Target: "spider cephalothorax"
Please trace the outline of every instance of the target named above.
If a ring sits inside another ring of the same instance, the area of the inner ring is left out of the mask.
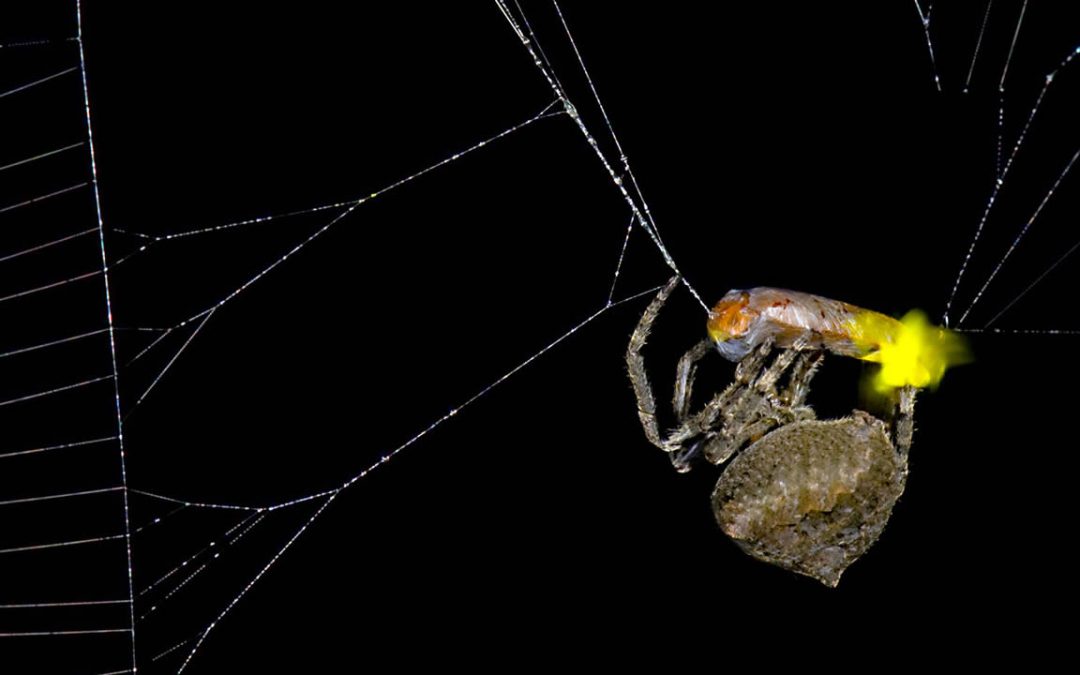
[[[889,424],[859,410],[843,419],[820,421],[805,402],[810,383],[827,351],[874,361],[882,343],[893,343],[891,318],[817,296],[770,289],[730,292],[715,308],[708,323],[710,336],[689,349],[678,363],[673,404],[677,426],[666,435],[660,434],[655,403],[641,352],[659,312],[680,279],[675,276],[648,306],[631,338],[626,357],[641,422],[648,440],[668,453],[677,471],[688,471],[698,456],[718,465],[733,459],[721,476],[713,494],[713,508],[721,528],[751,556],[836,586],[843,571],[869,548],[881,533],[905,485],[913,424],[915,387],[906,383],[894,391],[895,408]],[[738,363],[733,382],[696,413],[689,410],[698,361],[715,350]],[[864,315],[882,325],[870,328]]]

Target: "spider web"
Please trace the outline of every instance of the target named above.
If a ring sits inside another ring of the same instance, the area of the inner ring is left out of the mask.
[[[989,110],[988,124],[972,132],[971,146],[946,144],[939,128],[928,146],[971,163],[974,147],[991,161],[975,162],[984,179],[952,187],[956,204],[986,204],[971,233],[941,234],[933,244],[949,252],[966,250],[954,281],[944,267],[923,289],[913,282],[889,291],[878,260],[846,259],[843,274],[812,276],[818,287],[797,282],[821,264],[820,229],[802,225],[829,189],[809,180],[789,214],[763,203],[791,178],[813,168],[827,147],[784,143],[838,130],[802,99],[794,130],[742,144],[733,131],[749,128],[749,113],[722,115],[723,144],[684,135],[678,125],[706,128],[674,92],[695,79],[620,87],[615,73],[648,71],[646,47],[623,11],[564,17],[559,7],[510,4],[446,14],[430,28],[396,17],[408,39],[396,55],[384,40],[365,52],[343,33],[295,43],[324,50],[304,63],[395,63],[396,69],[352,74],[346,81],[311,70],[308,82],[285,89],[277,76],[300,57],[287,41],[236,67],[213,60],[236,49],[250,15],[202,34],[210,45],[204,62],[187,51],[161,50],[178,61],[127,110],[92,118],[98,137],[147,139],[110,149],[104,145],[99,183],[86,125],[91,101],[126,98],[106,82],[96,89],[93,55],[85,91],[81,30],[69,10],[0,37],[0,58],[8,59],[0,107],[38,134],[12,140],[0,156],[0,172],[18,172],[0,208],[8,222],[8,448],[1,455],[12,467],[1,506],[19,526],[4,530],[5,578],[41,579],[18,590],[0,609],[8,627],[3,644],[37,659],[74,659],[82,672],[181,671],[229,653],[222,643],[265,640],[265,629],[218,642],[211,639],[231,621],[238,632],[272,609],[274,592],[248,593],[270,581],[318,520],[325,531],[309,556],[318,562],[278,572],[304,583],[325,573],[332,596],[296,597],[287,583],[274,590],[295,617],[332,604],[368,608],[386,625],[397,615],[388,603],[423,598],[428,611],[463,597],[446,589],[453,579],[484,580],[494,589],[519,578],[497,561],[540,560],[524,568],[564,582],[569,567],[560,555],[538,552],[546,541],[596,575],[580,553],[599,535],[605,542],[662,541],[678,555],[677,508],[665,496],[627,496],[594,485],[613,482],[646,490],[656,465],[615,468],[637,435],[602,433],[630,420],[617,356],[639,304],[680,260],[704,297],[761,281],[762,226],[782,235],[791,246],[772,244],[769,280],[871,305],[941,301],[961,329],[976,307],[988,308],[982,330],[1048,333],[1074,331],[1038,290],[1068,287],[1062,275],[1076,246],[1062,227],[1039,243],[1030,240],[1076,210],[1059,188],[1069,178],[1076,151],[1060,122],[1075,111],[1056,92],[1069,87],[1074,52],[1051,38],[1025,49],[1024,31],[1052,32],[1051,20],[1034,28],[1026,6],[991,6],[951,17],[916,2],[931,75],[918,72],[918,40],[895,63],[878,60],[849,77],[885,81],[902,64],[912,78],[953,93],[963,80],[972,102],[960,111]],[[728,223],[681,236],[672,255],[661,236],[611,121],[625,110],[634,140],[649,134],[650,121],[680,154],[647,145],[635,167],[685,166],[677,181],[652,175],[669,221]],[[753,69],[734,67],[738,97],[753,112],[781,110],[807,93],[799,77],[822,63],[800,65],[774,50],[754,61],[788,69],[765,79],[793,98],[767,99]],[[847,198],[853,213],[887,194],[929,195],[901,170]],[[769,174],[765,191],[720,205],[715,175],[739,166],[747,181]],[[138,60],[97,51],[101,70],[146,83]],[[601,27],[639,47],[639,60],[573,35],[602,36]],[[920,247],[933,227],[898,244],[888,269],[926,253]],[[394,458],[399,474],[389,485],[346,490]],[[864,224],[840,218],[825,228],[828,242],[859,237]],[[229,103],[247,97],[281,109],[267,120]],[[933,36],[971,33],[973,48],[942,50]],[[536,372],[553,349],[582,355],[562,357],[568,373]],[[503,550],[478,572],[478,555],[454,561],[453,549]],[[826,44],[827,57],[875,53],[868,45]],[[1015,306],[1031,322],[1003,330],[996,322]],[[869,280],[868,300],[852,297],[851,279]],[[463,35],[492,36],[472,51],[459,45]],[[701,308],[688,301],[684,325],[699,325]],[[915,85],[881,87],[879,104]],[[186,147],[229,143],[211,158]],[[425,444],[435,454],[410,460],[404,449]],[[179,42],[197,27],[180,23],[168,35]],[[912,120],[909,140],[932,128],[925,120]],[[611,77],[592,80],[583,66],[596,64]],[[802,214],[799,225],[756,225]],[[305,120],[285,133],[279,126],[290,114]],[[247,156],[257,165],[209,167]],[[490,412],[454,419],[476,403]],[[309,635],[323,641],[330,635],[322,621]],[[836,101],[852,91],[851,81],[840,81]],[[103,253],[114,298],[105,295]],[[333,135],[305,125],[327,120]],[[146,31],[128,37],[147,50]],[[365,624],[368,640],[387,634]],[[198,143],[215,125],[227,131]],[[327,30],[320,20],[294,27]]]

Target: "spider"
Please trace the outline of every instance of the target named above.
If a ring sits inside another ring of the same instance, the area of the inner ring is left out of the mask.
[[[640,419],[647,440],[668,454],[676,470],[685,473],[700,456],[716,466],[729,462],[712,495],[713,509],[722,530],[751,556],[836,587],[844,570],[870,548],[883,530],[906,484],[907,460],[913,433],[915,386],[906,384],[896,389],[889,423],[859,410],[839,420],[819,420],[806,401],[810,383],[828,351],[869,360],[891,339],[857,328],[866,322],[850,319],[865,314],[890,330],[895,320],[845,304],[810,295],[772,289],[730,292],[714,309],[709,322],[710,336],[690,348],[678,362],[672,403],[677,424],[667,435],[660,434],[655,401],[641,352],[659,312],[680,280],[676,275],[659,292],[643,314],[629,342],[626,359]],[[715,350],[737,363],[733,382],[696,412],[689,411],[698,363]]]

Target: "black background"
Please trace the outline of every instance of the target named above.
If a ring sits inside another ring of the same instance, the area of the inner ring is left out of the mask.
[[[834,590],[750,560],[719,532],[707,501],[718,471],[704,466],[683,477],[641,435],[621,356],[646,298],[606,312],[340,496],[209,635],[187,672],[352,671],[385,659],[486,665],[603,662],[651,652],[757,653],[752,636],[780,646],[812,641],[829,661],[865,640],[876,653],[943,643],[958,657],[1024,648],[1029,628],[1053,640],[1045,607],[1071,604],[1072,564],[1074,336],[972,335],[976,363],[950,373],[939,391],[920,397],[908,488],[882,538]],[[570,119],[561,115],[530,126],[366,203],[217,311],[141,404],[133,405],[192,332],[179,331],[120,374],[129,486],[192,501],[269,505],[339,485],[604,306],[630,213]],[[930,26],[944,92],[934,87],[923,31],[911,3],[758,4],[718,8],[602,2],[563,8],[666,242],[682,270],[709,303],[731,287],[770,285],[805,290],[895,314],[920,306],[939,319],[994,182],[999,81],[1022,3],[995,2],[967,94],[963,92],[985,4],[936,6]],[[84,9],[86,59],[116,324],[167,327],[219,301],[334,217],[332,210],[163,243],[116,264],[144,241],[118,230],[160,235],[356,198],[381,189],[538,113],[554,96],[493,3],[342,9],[332,4],[198,3],[132,6],[90,2]],[[1075,124],[1080,77],[1072,65],[1051,87],[1006,180],[956,302],[965,308],[1080,143]],[[141,671],[175,672],[188,648],[151,662],[150,658],[211,622],[318,506],[316,502],[273,513],[135,629]],[[1053,7],[1029,7],[1004,87],[1006,159],[1048,74],[1080,43],[1076,22]],[[1068,176],[964,326],[981,327],[1076,241],[1076,176]],[[133,541],[135,588],[143,588],[244,517],[236,512],[188,508]],[[1072,303],[1078,268],[1070,258],[997,322],[996,327],[1080,329]],[[662,315],[646,356],[660,401],[668,400],[676,358],[702,335],[703,312],[681,291]],[[605,154],[616,156],[551,5],[524,4],[540,42]],[[831,358],[810,397],[822,417],[840,416],[856,405],[860,364]],[[651,243],[635,228],[614,294],[617,299],[654,287],[669,276]],[[74,42],[0,52],[13,85],[70,61]],[[71,9],[62,3],[45,14],[0,25],[0,41],[74,34]],[[44,279],[95,263],[91,248],[31,268]],[[171,511],[171,504],[133,494],[133,527]],[[5,324],[40,328],[59,312],[86,311],[74,298],[47,315],[6,315]],[[148,343],[147,334],[121,330],[117,354],[123,364]],[[77,87],[49,102],[49,110],[81,114]],[[731,369],[717,357],[707,373],[707,389],[722,387]],[[51,365],[30,368],[31,390],[52,386]],[[15,177],[1,176],[10,202],[30,196]],[[125,651],[105,636],[91,646],[122,660]],[[93,227],[92,203],[79,203],[80,224]],[[23,115],[26,135],[48,120]]]

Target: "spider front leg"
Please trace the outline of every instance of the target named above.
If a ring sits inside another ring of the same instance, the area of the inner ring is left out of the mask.
[[[666,441],[661,437],[656,417],[656,403],[646,371],[643,357],[641,351],[647,340],[654,322],[660,310],[679,282],[680,277],[676,275],[663,287],[644,312],[630,340],[625,357],[631,382],[637,403],[639,418],[647,439],[655,446],[667,452],[671,452],[672,447],[670,439]]]
[[[677,418],[680,423],[684,422],[689,414],[690,401],[698,363],[702,358],[714,350],[714,343],[710,338],[705,338],[689,350],[681,357],[677,369],[676,381],[673,399],[673,408]]]
[[[715,427],[720,416],[740,394],[738,393],[748,387],[759,378],[764,364],[772,350],[774,342],[772,338],[768,338],[754,351],[742,359],[736,367],[734,381],[723,391],[712,398],[703,409],[685,422],[684,426],[696,428],[699,433]]]
[[[682,474],[691,470],[691,462],[720,434],[713,430],[720,416],[744,390],[758,378],[775,341],[769,337],[752,352],[739,362],[736,368],[734,380],[725,390],[713,397],[700,412],[692,416],[688,415],[689,398],[699,352],[712,350],[713,342],[707,339],[695,346],[684,355],[680,361],[676,386],[675,407],[678,415],[681,411],[680,427],[673,431],[668,439],[673,467]],[[696,436],[702,436],[687,448],[684,444]]]
[[[809,343],[810,335],[806,334],[795,341],[791,348],[783,350],[763,372],[742,388],[737,397],[723,409],[723,424],[719,433],[713,435],[703,449],[706,458],[716,465],[726,461],[743,446],[759,438],[777,426],[804,419],[811,419],[815,416],[811,408],[800,406],[808,388],[808,381],[813,375],[821,357],[806,354],[801,351]],[[794,363],[796,367],[789,377],[789,385],[784,395],[777,394],[776,385]]]
[[[670,452],[670,459],[677,472],[684,473],[691,469],[691,462],[700,452],[704,439],[700,439],[687,447],[683,444],[703,432],[703,428],[697,420],[691,420],[689,410],[698,361],[714,350],[714,342],[710,339],[706,338],[687,351],[680,359],[677,369],[673,400],[673,409],[680,427],[673,431],[668,440],[679,446]]]

